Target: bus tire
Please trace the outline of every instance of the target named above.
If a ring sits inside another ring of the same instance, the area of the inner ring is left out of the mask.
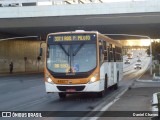
[[[97,93],[97,97],[101,97],[100,98],[104,97],[106,89],[107,89],[107,77],[105,75],[104,86],[104,90]]]
[[[106,73],[105,78],[105,85],[104,83],[105,87],[105,92],[107,90],[108,86],[108,77]]]
[[[59,94],[59,98],[62,99],[66,98],[66,93],[60,92],[61,93],[57,93]]]
[[[114,90],[117,90],[119,86],[119,70],[117,73],[117,82],[114,86]]]
[[[119,86],[118,87],[118,83],[117,82],[114,86],[114,90],[117,90]]]
[[[105,91],[104,89],[103,91],[97,92],[97,97],[100,98],[104,97]]]

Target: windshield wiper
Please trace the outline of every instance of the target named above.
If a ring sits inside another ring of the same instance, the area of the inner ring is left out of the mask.
[[[84,44],[85,43],[81,43],[79,47],[77,48],[73,54],[74,57],[76,54],[77,54]]]
[[[69,54],[65,49],[62,44],[59,43],[59,45],[66,55],[69,56]]]

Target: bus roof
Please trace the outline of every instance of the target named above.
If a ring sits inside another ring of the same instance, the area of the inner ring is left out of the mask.
[[[78,30],[74,31],[61,32],[50,33],[47,35],[60,34],[65,34],[78,33],[98,33],[98,31],[85,31],[81,30]]]

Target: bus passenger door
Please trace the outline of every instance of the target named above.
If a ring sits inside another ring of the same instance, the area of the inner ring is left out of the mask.
[[[108,77],[108,72],[107,72],[109,67],[108,66],[108,61],[107,63],[108,58],[107,54],[108,56],[107,49],[107,43],[105,41],[101,40],[100,42],[99,49],[99,53],[100,67],[100,79],[105,80],[106,80],[105,84],[104,84],[107,89],[108,84],[109,86],[108,80],[109,75]]]
[[[117,82],[117,76],[118,64],[116,61],[116,49],[115,51],[116,48],[114,46],[113,50],[113,54],[114,60],[113,65],[114,63],[114,77],[113,84],[116,84]]]
[[[108,61],[109,67],[109,77],[108,82],[109,86],[112,86],[114,83],[114,60],[113,47],[111,43],[109,46],[109,63]]]

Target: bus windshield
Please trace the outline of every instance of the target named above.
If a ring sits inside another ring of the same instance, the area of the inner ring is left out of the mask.
[[[52,45],[48,45],[48,50],[47,61],[47,67],[50,71],[58,73],[69,73],[76,72],[74,73],[87,72],[93,70],[96,66],[96,46],[95,42],[93,43],[77,42],[79,43],[71,44],[60,44],[62,43]]]

